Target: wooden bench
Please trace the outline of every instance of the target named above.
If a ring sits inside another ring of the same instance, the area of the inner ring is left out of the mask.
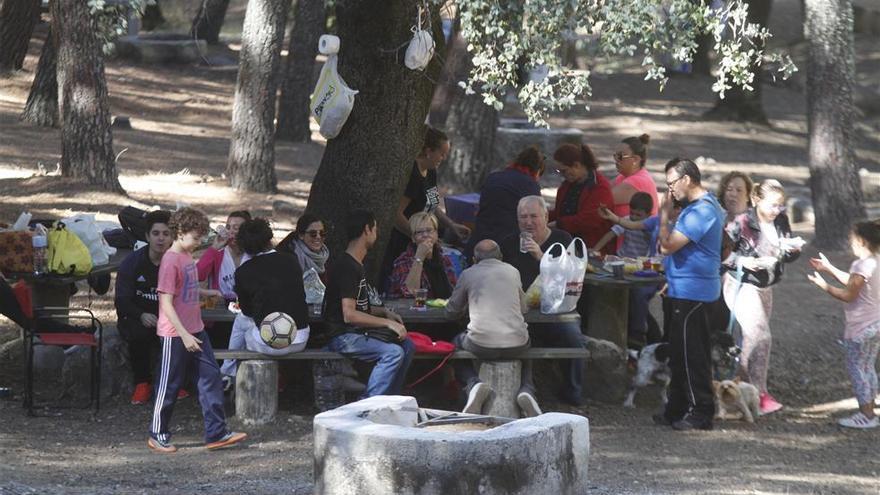
[[[216,359],[235,359],[240,361],[236,378],[236,390],[235,399],[236,415],[245,424],[264,424],[273,420],[277,411],[277,402],[278,360],[336,360],[347,359],[343,355],[335,352],[319,350],[307,350],[280,356],[268,355],[252,351],[219,349],[214,351]],[[589,357],[589,350],[581,348],[529,348],[514,359],[493,361],[483,361],[479,371],[481,380],[489,385],[496,392],[496,397],[488,414],[507,417],[517,417],[519,412],[515,399],[520,385],[521,359],[585,359]],[[417,360],[442,360],[446,355],[438,354],[416,353],[413,358]],[[448,359],[478,359],[475,355],[468,351],[456,350]]]

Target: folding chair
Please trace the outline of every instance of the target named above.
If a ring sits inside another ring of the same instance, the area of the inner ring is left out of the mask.
[[[25,382],[24,405],[29,415],[34,416],[34,378],[33,374],[34,348],[38,346],[84,346],[90,348],[90,399],[87,407],[94,405],[94,413],[98,412],[100,405],[100,387],[103,339],[103,325],[90,309],[82,308],[53,307],[33,308],[33,322],[29,329],[23,329],[25,353]],[[72,322],[84,322],[87,324],[76,324]]]

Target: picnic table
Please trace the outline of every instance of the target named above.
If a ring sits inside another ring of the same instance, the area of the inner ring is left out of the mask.
[[[345,359],[341,354],[322,350],[306,350],[284,356],[269,356],[246,350],[215,350],[217,359],[240,359],[236,383],[236,415],[246,423],[263,424],[273,419],[277,408],[277,360],[326,360]],[[488,413],[506,418],[518,415],[519,409],[516,403],[516,395],[520,385],[521,363],[520,359],[513,360],[483,361],[480,368],[480,378],[495,390],[496,396]],[[386,305],[401,316],[405,324],[449,323],[455,321],[448,318],[444,308],[415,308],[412,299],[385,300]],[[521,359],[584,359],[588,356],[588,350],[581,348],[532,348],[522,353]],[[527,312],[524,317],[527,323],[579,322],[581,317],[575,312],[548,315],[534,309]],[[236,315],[227,308],[202,309],[202,316],[204,321],[233,321]],[[451,354],[447,359],[475,359],[474,354],[459,350]],[[434,354],[416,354],[415,359],[441,359],[445,356]],[[320,315],[313,315],[311,323],[323,321]]]
[[[107,264],[94,267],[87,275],[65,275],[51,274],[36,275],[31,272],[12,272],[7,274],[8,278],[25,280],[31,287],[33,300],[33,307],[68,307],[71,294],[70,285],[78,281],[87,279],[91,276],[97,276],[111,274],[117,271],[121,263],[132,251],[127,249],[117,249],[116,253],[112,256]]]
[[[665,277],[661,274],[651,277],[643,277],[626,274],[623,279],[617,279],[611,274],[600,271],[596,273],[586,273],[584,281],[587,312],[586,333],[591,337],[610,341],[622,349],[627,349],[628,328],[629,291],[635,288],[649,286],[661,286],[665,281]]]

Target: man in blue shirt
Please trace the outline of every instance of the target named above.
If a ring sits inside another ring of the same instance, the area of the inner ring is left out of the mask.
[[[720,272],[722,237],[725,216],[716,198],[701,185],[701,175],[696,163],[687,159],[675,158],[666,164],[667,194],[661,210],[659,241],[661,252],[667,256],[664,260],[667,280],[667,308],[672,314],[668,316],[669,364],[672,374],[666,410],[654,417],[655,423],[671,425],[676,430],[711,430],[715,407],[711,375],[710,330],[707,310],[708,305],[719,298],[721,289]],[[673,206],[673,199],[685,204],[672,230],[668,225]]]

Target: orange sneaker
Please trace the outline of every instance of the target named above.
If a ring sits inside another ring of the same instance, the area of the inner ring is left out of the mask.
[[[150,400],[151,394],[151,388],[149,382],[143,382],[136,384],[133,393],[131,397],[131,404],[137,405],[146,403]]]
[[[242,441],[247,437],[247,433],[227,432],[220,440],[206,444],[206,448],[209,450],[215,450],[225,448],[233,445]]]
[[[149,448],[159,453],[174,453],[178,450],[173,444],[166,442],[162,442],[151,437],[150,436],[147,443]]]
[[[189,397],[190,397],[190,395],[185,389],[181,388],[178,393],[177,395],[177,399],[185,399]]]

